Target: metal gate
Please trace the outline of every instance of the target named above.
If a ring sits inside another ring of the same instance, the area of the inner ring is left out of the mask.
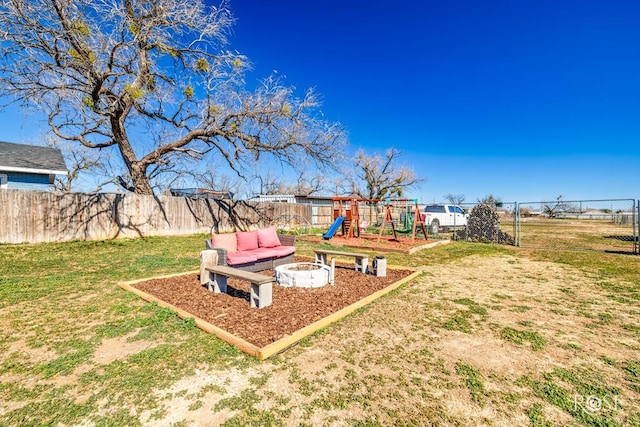
[[[621,253],[638,254],[638,236],[640,207],[635,199],[590,200],[568,201],[559,198],[553,201],[516,203],[514,212],[515,222],[514,230],[516,246],[532,248],[567,250],[585,250]]]

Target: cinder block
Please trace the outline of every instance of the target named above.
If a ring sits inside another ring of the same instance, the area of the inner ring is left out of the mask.
[[[250,304],[251,308],[263,308],[272,305],[272,287],[273,283],[272,282],[259,285],[251,283]]]
[[[356,258],[355,261],[355,270],[359,272],[366,273],[368,268],[368,257],[364,257],[360,258]]]
[[[227,278],[226,276],[214,273],[210,273],[210,278],[208,286],[209,291],[213,291],[215,293],[227,293]]]
[[[327,265],[327,255],[325,254],[319,253],[315,253],[315,263],[325,265]]]

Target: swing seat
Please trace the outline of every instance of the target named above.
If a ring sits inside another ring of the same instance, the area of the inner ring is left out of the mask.
[[[396,228],[396,231],[404,234],[413,232],[413,217],[414,216],[409,213],[405,213],[404,223],[404,227],[402,228]]]

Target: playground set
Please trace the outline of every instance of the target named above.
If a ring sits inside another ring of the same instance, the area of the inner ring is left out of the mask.
[[[384,216],[379,221],[376,215],[375,225],[380,227],[378,241],[382,238],[385,228],[390,225],[394,236],[394,240],[398,240],[397,233],[407,234],[411,233],[411,241],[415,240],[417,230],[419,226],[426,241],[428,238],[425,224],[416,199],[395,199],[375,200],[350,197],[332,197],[333,205],[333,223],[322,237],[326,240],[333,238],[339,230],[342,236],[347,239],[360,237],[360,233],[368,227],[370,222],[363,219],[360,214],[360,205],[363,204],[369,207],[370,220],[373,212],[382,203],[384,207]],[[399,214],[395,220],[394,212]]]

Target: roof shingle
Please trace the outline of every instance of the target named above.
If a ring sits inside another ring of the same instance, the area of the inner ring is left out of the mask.
[[[0,169],[5,167],[31,169],[36,170],[59,171],[67,171],[67,167],[64,160],[62,153],[59,149],[46,147],[37,146],[3,142],[0,141]]]

